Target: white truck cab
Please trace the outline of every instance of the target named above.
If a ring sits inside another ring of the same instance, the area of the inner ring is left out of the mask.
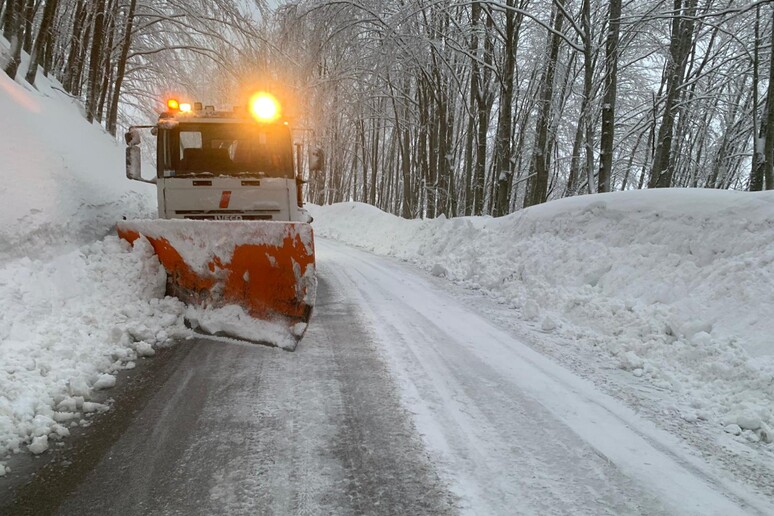
[[[159,219],[261,220],[310,222],[311,218],[303,207],[301,193],[300,146],[296,147],[296,161],[294,165],[294,147],[290,128],[287,123],[277,120],[263,121],[246,113],[216,111],[209,106],[204,110],[198,102],[192,110],[189,104],[173,104],[179,109],[171,109],[161,114],[157,126],[133,126],[127,134],[127,178],[157,184]],[[140,172],[139,131],[149,127],[157,142],[156,178],[144,179]],[[322,156],[319,150],[310,155],[310,171],[322,169]]]

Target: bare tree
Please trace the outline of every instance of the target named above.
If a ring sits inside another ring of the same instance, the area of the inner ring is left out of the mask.
[[[664,100],[663,115],[657,139],[657,144],[649,187],[672,187],[672,178],[674,171],[671,161],[675,115],[675,110],[681,90],[688,58],[693,40],[694,24],[697,0],[674,0],[670,49],[665,75],[666,83],[666,95]]]
[[[47,41],[50,37],[50,32],[58,4],[58,0],[46,0],[41,24],[38,31],[30,57],[30,63],[25,78],[28,83],[34,85],[39,63],[43,56],[43,52]]]
[[[527,193],[524,200],[524,208],[545,202],[548,189],[548,182],[550,151],[548,144],[551,112],[554,87],[554,80],[562,35],[564,0],[556,0],[557,9],[553,13],[552,27],[548,34],[548,55],[541,82],[541,104],[536,127],[536,140],[533,152]]]
[[[600,167],[598,175],[598,192],[611,192],[611,182],[615,123],[615,107],[617,96],[618,52],[621,10],[621,0],[609,0],[608,30],[605,59],[606,63],[604,97],[602,111],[602,124],[600,144]]]
[[[764,190],[770,190],[774,189],[774,48],[770,47],[770,65],[767,101],[766,132],[764,148]],[[772,23],[774,26],[774,7],[772,10]]]
[[[21,53],[24,34],[23,32],[24,0],[8,0],[6,23],[4,30],[5,37],[10,39],[10,44],[9,58],[4,67],[5,73],[14,80],[21,61]]]

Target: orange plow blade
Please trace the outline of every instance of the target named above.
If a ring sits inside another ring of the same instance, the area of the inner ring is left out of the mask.
[[[186,317],[206,333],[229,336],[244,340],[274,344],[291,350],[303,334],[315,300],[316,286],[313,233],[308,223],[260,221],[157,220],[119,221],[116,228],[120,237],[132,243],[141,236],[149,241],[167,273],[167,294],[178,298],[195,311],[186,313]],[[295,338],[291,344],[273,342],[259,326],[239,323],[250,320],[284,326]],[[220,316],[223,320],[213,323]]]

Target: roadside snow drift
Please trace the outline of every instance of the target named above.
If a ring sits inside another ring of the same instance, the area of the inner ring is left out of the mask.
[[[41,75],[37,79],[38,92],[11,80],[4,74],[0,74],[0,175],[0,255],[0,260],[30,256],[50,258],[111,233],[117,216],[155,216],[155,190],[152,186],[127,180],[124,171],[124,148],[98,126],[86,123],[78,104],[54,90],[57,86]]]
[[[174,298],[163,298],[166,276],[147,241],[138,242],[134,249],[116,237],[110,237],[46,263],[25,258],[7,263],[0,269],[0,453],[0,460],[6,451],[21,451],[26,443],[34,454],[46,451],[51,438],[68,436],[70,426],[79,424],[82,413],[105,410],[107,406],[91,402],[93,392],[115,386],[116,371],[133,368],[138,357],[153,355],[155,345],[187,334],[182,324],[183,305]]]
[[[535,321],[543,332],[563,334],[579,346],[594,346],[606,353],[612,364],[675,394],[681,401],[681,415],[686,421],[708,420],[747,441],[770,443],[774,440],[774,221],[774,192],[754,193],[694,189],[633,191],[569,198],[524,210],[503,218],[471,217],[454,219],[404,220],[364,204],[348,203],[312,208],[316,234],[416,263],[433,274],[485,292],[516,309],[523,319]]]
[[[133,367],[136,358],[154,354],[153,347],[183,332],[182,315],[184,308],[176,299],[164,298],[165,274],[146,241],[133,249],[114,235],[115,222],[125,216],[152,216],[155,211],[155,189],[126,180],[123,168],[124,148],[98,126],[86,123],[77,104],[55,90],[59,86],[39,75],[36,90],[0,74],[0,222],[0,477],[8,472],[4,461],[10,452],[42,453],[82,421],[83,415],[109,408],[92,400],[95,392],[115,385],[115,371]]]

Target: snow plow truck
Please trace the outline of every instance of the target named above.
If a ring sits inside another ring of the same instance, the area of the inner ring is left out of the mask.
[[[117,223],[118,235],[133,244],[140,238],[147,239],[167,273],[167,295],[175,296],[186,304],[185,323],[198,332],[279,346],[292,351],[305,331],[316,295],[315,255],[311,218],[302,206],[302,159],[301,144],[294,145],[291,129],[282,116],[282,108],[275,97],[264,92],[254,94],[245,110],[219,111],[210,106],[171,99],[155,125],[131,126],[126,134],[126,174],[129,179],[156,184],[158,200],[158,220],[126,220]],[[157,153],[155,178],[143,178],[141,170],[140,130],[149,130],[155,139]],[[322,169],[322,154],[320,150],[309,154],[309,171]]]

